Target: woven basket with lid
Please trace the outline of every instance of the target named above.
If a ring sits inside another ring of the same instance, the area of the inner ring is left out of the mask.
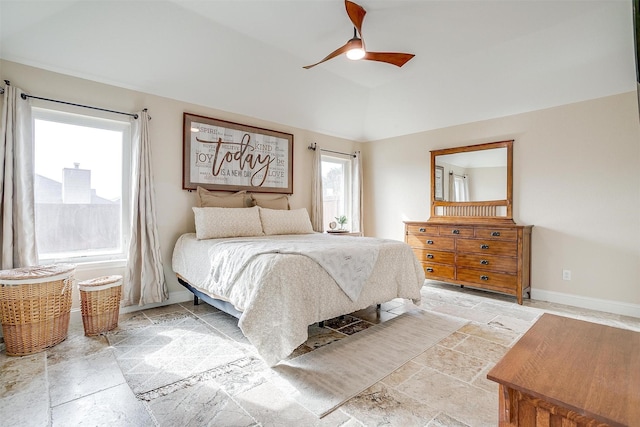
[[[20,268],[0,271],[0,316],[6,348],[6,354],[10,356],[18,356],[36,353],[51,347],[67,338],[75,270],[75,264],[53,264]]]
[[[114,329],[118,324],[119,309],[122,289],[122,276],[116,275],[104,276],[84,281],[78,283],[80,293],[82,317],[85,335],[90,336],[97,335]]]

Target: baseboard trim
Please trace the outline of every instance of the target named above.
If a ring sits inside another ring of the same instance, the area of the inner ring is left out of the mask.
[[[601,311],[640,318],[640,305],[610,300],[599,299],[595,298],[538,289],[533,288],[531,294],[532,299],[589,309]]]

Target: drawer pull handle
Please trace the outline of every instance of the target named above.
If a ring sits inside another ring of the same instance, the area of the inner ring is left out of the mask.
[[[433,240],[427,240],[427,242],[426,243],[431,245],[435,243],[434,242]]]
[[[489,263],[489,261],[487,260],[482,260],[479,262],[483,265],[488,265]]]
[[[489,280],[489,277],[485,275],[483,275],[479,277],[482,279],[480,280],[487,281]]]
[[[427,259],[433,259],[434,257],[434,255],[432,254],[427,254]]]
[[[427,272],[432,273],[434,272],[433,268],[430,268],[430,267],[426,269]]]
[[[456,235],[460,233],[460,230],[456,229],[453,229],[452,232],[452,234],[456,234]]]
[[[489,249],[489,245],[485,244],[481,244],[480,247],[482,249]]]
[[[419,228],[419,232],[424,232],[427,230],[424,228]]]
[[[491,234],[491,235],[496,237],[500,236],[500,232],[497,231],[493,231]]]

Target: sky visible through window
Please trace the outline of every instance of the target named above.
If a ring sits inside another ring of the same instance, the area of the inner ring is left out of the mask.
[[[121,180],[122,172],[122,145],[123,135],[121,131],[109,130],[68,124],[36,119],[35,124],[35,173],[56,181],[62,182],[62,168],[75,168],[74,163],[78,163],[80,169],[86,169],[91,170],[91,188],[96,190],[96,194],[105,199],[116,200],[121,198],[122,186]]]

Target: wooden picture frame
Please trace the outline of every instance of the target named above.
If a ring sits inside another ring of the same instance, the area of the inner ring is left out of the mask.
[[[192,114],[183,113],[183,189],[194,190],[199,186],[209,190],[226,191],[242,191],[293,194],[293,135],[285,133]]]
[[[435,166],[435,172],[434,176],[435,182],[435,190],[434,199],[440,201],[444,200],[444,168],[441,166]]]

